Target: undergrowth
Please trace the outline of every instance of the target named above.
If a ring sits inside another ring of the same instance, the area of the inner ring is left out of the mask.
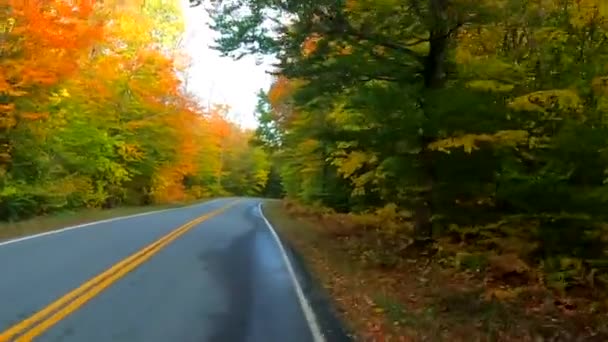
[[[326,244],[316,242],[316,248],[331,248],[355,267],[360,267],[371,283],[368,301],[372,312],[382,314],[384,323],[381,328],[367,329],[367,340],[382,340],[387,336],[409,340],[504,341],[608,341],[608,298],[606,290],[605,270],[575,255],[550,255],[537,237],[539,223],[532,220],[506,220],[481,227],[458,227],[450,224],[434,240],[433,244],[421,249],[414,243],[410,213],[389,205],[377,211],[361,214],[340,214],[322,207],[304,206],[286,199],[282,207],[291,217],[311,223],[308,229],[313,229]],[[530,229],[521,230],[524,225]]]

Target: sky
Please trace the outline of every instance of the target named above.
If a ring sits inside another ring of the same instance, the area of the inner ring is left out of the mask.
[[[218,103],[227,104],[231,107],[230,119],[247,128],[254,128],[257,124],[254,114],[254,110],[257,102],[257,93],[260,88],[267,90],[271,81],[271,76],[266,73],[270,68],[268,63],[256,66],[256,59],[252,56],[247,56],[237,61],[229,57],[220,57],[220,53],[208,47],[213,44],[214,32],[208,28],[209,18],[202,5],[191,9],[187,4],[187,0],[182,0],[182,5],[186,30],[182,44],[191,59],[191,65],[187,74],[188,90],[195,94],[203,100],[203,105]]]

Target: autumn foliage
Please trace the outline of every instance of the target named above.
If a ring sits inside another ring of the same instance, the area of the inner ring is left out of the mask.
[[[232,56],[269,54],[276,58],[275,82],[264,96],[258,137],[271,151],[288,198],[316,209],[309,215],[325,226],[342,226],[345,239],[333,243],[332,251],[346,245],[354,260],[408,274],[412,261],[431,259],[442,268],[475,274],[488,302],[500,297],[502,301],[528,305],[535,300],[528,290],[543,288],[550,304],[552,296],[569,305],[587,325],[576,329],[581,334],[563,338],[529,330],[531,338],[506,338],[486,325],[480,338],[468,336],[464,340],[562,340],[607,339],[608,285],[608,115],[608,2],[604,0],[351,0],[345,1],[261,0],[218,1],[213,10],[219,51]],[[426,330],[443,331],[448,325]],[[542,303],[543,311],[556,309]],[[419,340],[445,340],[433,337]]]
[[[267,173],[264,155],[253,153],[248,145],[235,145],[227,136],[238,136],[238,141],[247,141],[250,134],[226,119],[227,107],[203,108],[186,90],[183,83],[183,53],[176,48],[182,29],[179,2],[141,1],[104,2],[51,0],[43,1],[1,0],[0,5],[0,175],[0,219],[18,219],[59,210],[87,207],[110,207],[120,205],[176,202],[228,193],[227,187],[234,193],[254,193],[260,186],[241,181],[250,174]],[[244,153],[255,155],[260,169],[247,168],[245,173],[230,173],[229,156]]]

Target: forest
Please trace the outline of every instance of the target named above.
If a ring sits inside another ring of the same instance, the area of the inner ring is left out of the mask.
[[[365,244],[354,247],[354,260],[396,269],[408,263],[414,250],[436,256],[439,261],[465,269],[489,271],[486,283],[499,281],[494,295],[505,300],[521,295],[522,286],[532,284],[552,292],[564,312],[591,313],[604,312],[599,324],[606,331],[608,275],[608,30],[608,2],[600,0],[247,0],[217,2],[209,8],[214,18],[213,28],[220,34],[216,48],[225,55],[238,59],[245,55],[272,56],[276,59],[272,88],[260,93],[257,113],[260,123],[253,142],[270,153],[274,172],[280,175],[288,204],[294,210],[343,227],[333,250],[348,246],[365,234]],[[591,300],[585,306],[576,300],[584,297]],[[530,298],[522,306],[534,305]]]
[[[222,104],[202,106],[200,100],[188,92],[185,73],[190,61],[180,46],[184,25],[179,1],[76,1],[50,0],[42,1],[2,0],[0,8],[0,221],[12,221],[69,210],[181,202],[231,194],[255,195],[261,193],[266,183],[270,166],[267,153],[260,147],[250,147],[247,142],[253,134],[227,119],[228,107]]]
[[[482,275],[484,285],[494,284],[488,296],[506,301],[538,288],[551,293],[563,314],[585,316],[578,330],[608,332],[608,31],[608,2],[601,0],[242,0],[192,1],[210,12],[217,35],[215,49],[227,57],[270,56],[275,59],[273,85],[260,91],[256,111],[259,127],[248,131],[228,119],[229,108],[223,104],[205,105],[187,90],[186,73],[189,61],[179,45],[184,26],[179,2],[155,0],[47,1],[1,0],[0,11],[0,221],[14,221],[70,210],[182,202],[227,195],[285,197],[285,206],[335,227],[336,250],[346,245],[356,261],[402,272],[411,260],[430,259],[439,264]]]

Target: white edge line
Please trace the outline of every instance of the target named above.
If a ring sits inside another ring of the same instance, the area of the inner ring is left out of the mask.
[[[326,342],[325,338],[322,333],[318,323],[318,320],[308,300],[305,295],[299,282],[296,277],[293,267],[282,243],[274,228],[264,215],[261,201],[258,204],[258,209],[262,218],[273,236],[279,248],[296,292],[300,304],[313,337],[313,342]]]
[[[145,212],[137,214],[116,217],[108,219],[90,222],[74,226],[70,226],[63,228],[46,232],[22,237],[0,242],[0,246],[2,246],[24,241],[45,236],[57,234],[72,230],[78,229],[94,225],[106,223],[131,218],[171,211],[182,209],[211,202],[212,200],[206,202],[195,204],[188,206],[179,207]]]

